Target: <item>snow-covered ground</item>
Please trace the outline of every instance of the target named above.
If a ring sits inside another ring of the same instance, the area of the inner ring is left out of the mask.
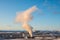
[[[43,39],[37,38],[33,39],[29,38],[31,39],[0,39],[1,40],[49,40],[47,39]],[[56,38],[58,39],[49,39],[52,40],[60,40],[60,38]]]

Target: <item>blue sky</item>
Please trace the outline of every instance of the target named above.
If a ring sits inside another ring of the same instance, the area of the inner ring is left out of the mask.
[[[15,23],[16,12],[20,12],[26,10],[31,7],[35,5],[36,6],[37,6],[40,11],[39,13],[39,11],[35,11],[33,14],[34,18],[29,24],[35,29],[33,30],[37,29],[35,30],[60,30],[60,0],[0,0],[0,30],[23,30],[23,27],[22,29],[21,24],[17,23],[19,24]]]

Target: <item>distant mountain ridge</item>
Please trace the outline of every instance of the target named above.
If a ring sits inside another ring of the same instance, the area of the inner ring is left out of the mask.
[[[24,32],[26,30],[0,30],[0,32]],[[60,31],[55,31],[43,30],[37,30],[35,31],[46,32],[60,32]]]

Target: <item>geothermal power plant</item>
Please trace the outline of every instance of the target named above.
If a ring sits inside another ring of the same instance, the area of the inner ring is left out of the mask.
[[[0,40],[60,40],[60,0],[0,0]]]
[[[39,9],[35,6],[31,7],[26,10],[21,12],[17,12],[16,15],[16,17],[15,22],[21,24],[23,29],[26,31],[0,31],[0,40],[60,40],[60,31],[41,31],[39,30],[33,31],[33,29],[32,25],[29,24],[29,21],[30,23],[33,19],[32,13],[38,10]]]
[[[33,7],[27,9],[27,10],[21,12],[17,12],[16,15],[16,17],[15,22],[21,24],[23,29],[26,31],[0,31],[0,40],[60,40],[60,31],[41,31],[39,30],[33,31],[33,29],[32,25],[29,24],[29,22],[33,20],[33,18],[32,13],[36,11],[37,10],[39,9],[35,6],[31,6]]]

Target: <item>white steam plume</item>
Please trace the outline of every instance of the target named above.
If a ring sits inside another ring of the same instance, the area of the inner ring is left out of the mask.
[[[35,11],[36,9],[37,11],[37,7],[35,6],[32,7],[22,12],[18,13],[17,14],[16,18],[16,22],[22,23],[23,28],[28,32],[29,32],[29,33],[32,38],[32,29],[30,25],[28,23],[31,19],[32,21],[32,17],[31,13]]]

